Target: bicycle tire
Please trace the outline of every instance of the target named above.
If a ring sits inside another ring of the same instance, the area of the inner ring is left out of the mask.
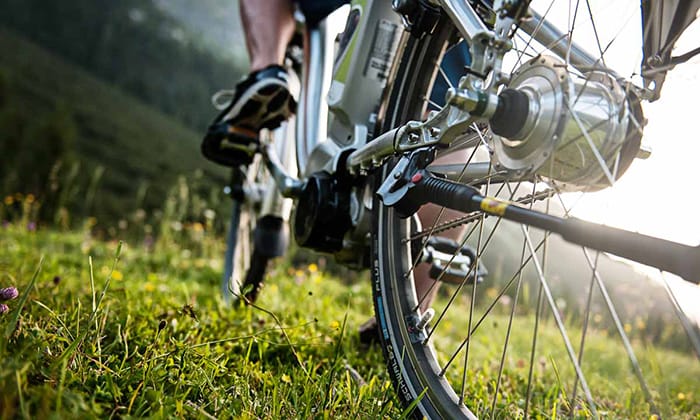
[[[416,366],[422,363],[430,363],[429,357],[407,363],[405,349],[412,346],[407,337],[408,332],[403,327],[403,314],[409,312],[406,301],[391,292],[398,290],[394,279],[401,277],[402,273],[388,273],[392,268],[386,266],[386,262],[394,258],[394,240],[385,236],[386,223],[383,218],[394,210],[382,206],[378,201],[374,206],[374,235],[372,243],[373,300],[378,321],[380,341],[392,382],[404,407],[409,407],[418,401],[413,412],[414,418],[449,418],[470,417],[471,413],[463,407],[453,403],[455,395],[450,395],[451,388],[440,381],[428,384],[420,378],[422,370]],[[437,64],[450,39],[456,35],[449,22],[443,19],[436,27],[436,32],[419,38],[408,36],[406,42],[400,46],[398,65],[392,84],[388,89],[387,99],[380,109],[383,131],[410,120],[420,120],[424,109],[424,100],[436,76]],[[387,164],[380,179],[385,178],[392,165]]]
[[[233,168],[231,192],[233,201],[221,288],[225,301],[232,302],[254,303],[262,289],[269,261],[285,255],[289,242],[289,230],[287,220],[290,208],[278,192],[275,182],[265,167],[262,157],[259,153],[247,167]],[[262,144],[273,144],[279,159],[288,159],[288,147],[299,146],[294,136],[297,116],[293,116],[272,130],[263,130],[258,134],[264,138]],[[299,46],[301,41],[298,33],[291,42],[287,53],[287,64],[291,83],[294,87],[299,84],[298,77],[302,70],[302,64],[298,62],[292,51],[294,46]],[[285,161],[285,165],[292,165],[292,161]],[[298,152],[292,156],[299,156]]]
[[[263,214],[262,205],[266,189],[275,188],[269,175],[262,166],[261,160],[257,157],[249,167],[233,169],[241,172],[238,178],[234,177],[234,185],[232,189],[233,206],[225,256],[225,267],[222,282],[222,290],[225,300],[231,302],[254,303],[262,289],[269,261],[283,255],[287,247],[288,237],[284,220],[280,217],[273,214]]]
[[[466,377],[473,374],[465,365],[461,381],[449,378],[445,358],[449,358],[449,366],[465,345],[473,340],[469,334],[455,354],[433,346],[443,332],[436,328],[447,308],[459,313],[460,308],[451,308],[452,300],[436,322],[423,330],[416,330],[415,320],[424,314],[417,309],[421,303],[417,296],[412,271],[415,267],[416,240],[409,239],[417,233],[409,218],[400,218],[394,209],[385,207],[377,200],[374,205],[372,251],[373,300],[379,326],[380,341],[393,385],[404,407],[410,408],[415,418],[464,418],[548,415],[531,404],[531,386],[537,387],[532,381],[539,330],[540,316],[547,294],[540,286],[537,296],[535,324],[529,357],[530,361],[524,407],[500,404],[498,390],[483,400],[467,394]],[[380,108],[378,130],[380,134],[411,120],[423,120],[433,83],[439,75],[438,66],[447,47],[456,41],[457,35],[449,20],[443,17],[432,33],[417,37],[406,34],[401,42],[390,86]],[[586,385],[577,375],[564,385],[574,385],[568,412],[553,411],[558,414],[596,416],[595,404],[591,404]],[[508,285],[487,306],[496,304],[506,290],[514,296],[509,322],[513,322],[523,277],[522,262],[527,248],[523,239],[519,268]],[[448,292],[452,299],[465,298],[462,309],[470,315],[467,331],[474,333],[472,321],[477,286],[473,286],[470,297],[457,296],[464,283],[456,292]],[[509,323],[503,353],[497,352],[493,355],[501,359],[497,379],[487,378],[487,388],[499,389],[510,335]],[[592,262],[586,253],[587,264],[591,267],[590,291],[597,286],[607,302],[609,296],[598,276],[598,257]],[[644,378],[640,378],[641,393],[646,398],[650,414],[660,414]],[[583,349],[589,322],[592,291],[589,294],[578,359],[579,365],[583,359]],[[626,349],[629,343],[614,306],[610,310],[612,323],[619,332]],[[469,222],[473,231],[488,231],[488,226],[483,217],[477,216]],[[397,160],[385,164],[377,176],[379,182],[387,177]],[[487,235],[478,232],[477,245],[479,257],[484,253],[481,242]],[[527,261],[547,258],[536,253],[538,246]],[[429,239],[435,226],[421,229]],[[490,314],[493,306],[489,306],[477,327]],[[548,236],[544,234],[542,242],[547,253]],[[627,350],[632,365],[636,364],[636,357]],[[685,330],[689,336],[698,332]],[[683,318],[682,310],[675,314]],[[583,401],[581,394],[586,394],[587,400]],[[549,318],[558,317],[553,311]]]
[[[261,181],[258,169],[259,162],[254,162],[248,167],[235,168],[231,171],[239,171],[232,176],[231,196],[233,201],[225,254],[225,265],[222,280],[222,292],[226,302],[255,301],[262,284],[269,259],[256,251],[254,235],[257,220],[259,216],[259,206],[247,194],[251,194],[251,186]]]

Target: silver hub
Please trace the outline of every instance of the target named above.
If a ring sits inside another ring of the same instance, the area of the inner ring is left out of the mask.
[[[566,189],[601,188],[610,185],[618,175],[620,149],[627,139],[631,113],[625,93],[619,83],[606,73],[596,72],[578,75],[569,72],[565,63],[554,57],[539,56],[524,64],[514,73],[508,88],[526,94],[528,103],[527,115],[521,128],[508,138],[496,135],[492,138],[495,163],[507,169],[525,174],[536,174],[558,182]]]

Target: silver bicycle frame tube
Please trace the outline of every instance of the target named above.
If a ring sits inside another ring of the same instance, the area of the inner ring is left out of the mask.
[[[570,57],[571,64],[580,70],[601,67],[596,59],[592,57],[582,48],[574,42],[569,45],[569,36],[557,28],[532,9],[529,9],[532,17],[521,22],[521,29],[535,38],[541,44],[548,47],[562,58]],[[440,0],[440,5],[447,13],[460,32],[467,40],[471,40],[481,32],[491,32],[483,23],[467,1],[459,0]]]
[[[367,145],[365,141],[370,114],[366,109],[358,113],[358,103],[378,102],[379,92],[369,90],[363,77],[366,72],[367,51],[358,51],[352,58],[353,65],[344,77],[345,86],[342,100],[337,101],[334,114],[340,113],[344,118],[332,118],[332,135],[352,138],[349,144],[342,138],[332,141],[325,139],[328,116],[326,96],[331,83],[332,53],[332,40],[327,31],[326,22],[306,31],[305,38],[305,56],[301,95],[298,111],[296,133],[296,158],[300,174],[307,173],[309,158],[314,151],[319,151],[316,155],[329,162],[324,164],[314,163],[316,169],[333,167],[330,163],[344,147],[359,148],[348,158],[348,166],[352,169],[367,169],[380,163],[388,156],[398,151],[397,131],[382,134]],[[522,23],[522,30],[532,35],[540,44],[550,46],[554,52],[564,58],[568,53],[571,64],[583,70],[597,66],[597,61],[574,43],[569,45],[567,36],[536,13],[532,12],[533,18]],[[491,33],[468,3],[462,0],[438,0],[441,6],[451,18],[456,27],[469,42]],[[371,41],[372,31],[376,29],[377,22],[398,22],[398,16],[379,0],[356,1],[364,8],[363,13],[374,15],[362,17],[370,23],[363,27],[358,27],[355,36],[362,39],[357,49],[365,50],[373,47],[363,45]],[[276,177],[283,181],[280,186],[289,187],[295,183],[280,173]],[[285,188],[287,193],[297,188]]]
[[[455,24],[465,38],[470,40],[474,38],[477,34],[490,31],[483,23],[468,1],[450,0],[440,0],[440,4],[443,9]]]
[[[328,33],[327,25],[324,20],[317,26],[304,31],[304,58],[301,82],[302,86],[297,113],[296,138],[296,157],[299,173],[303,173],[308,163],[309,156],[318,143],[322,140],[327,130],[328,111],[326,97],[330,84],[332,69],[332,40]]]
[[[582,71],[594,68],[603,68],[600,62],[588,54],[584,49],[574,42],[569,45],[569,36],[544,19],[541,15],[531,9],[532,18],[526,20],[521,23],[521,29],[535,38],[541,44],[548,47],[562,58],[566,58],[568,53],[571,65]]]

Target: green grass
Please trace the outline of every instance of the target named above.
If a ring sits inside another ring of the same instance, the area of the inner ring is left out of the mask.
[[[12,325],[13,312],[0,317],[0,330],[11,332],[0,344],[0,417],[46,418],[51,412],[63,417],[151,416],[271,418],[308,417],[372,418],[395,417],[400,414],[383,368],[380,349],[360,349],[353,330],[371,314],[368,283],[349,287],[308,268],[294,269],[285,265],[277,266],[260,304],[271,312],[250,308],[230,309],[217,296],[221,250],[213,240],[210,248],[163,246],[148,254],[137,244],[125,244],[113,271],[118,242],[95,242],[86,233],[26,232],[12,225],[1,232],[0,281],[4,285],[28,286],[43,254],[44,258],[35,284],[31,289],[17,328]],[[365,383],[352,376],[357,371]],[[15,314],[18,308],[13,300],[11,306]]]
[[[402,416],[378,347],[364,348],[357,342],[356,327],[372,314],[369,281],[349,285],[322,272],[315,263],[295,268],[285,261],[275,265],[257,307],[231,309],[217,295],[223,242],[206,231],[183,231],[151,248],[139,242],[98,242],[87,230],[64,233],[48,230],[29,232],[15,224],[0,229],[0,287],[15,285],[21,292],[20,299],[9,302],[11,312],[0,317],[0,418],[94,417],[276,418],[396,418]],[[650,418],[648,408],[629,374],[628,364],[618,345],[599,330],[589,336],[586,358],[598,362],[586,371],[596,393],[596,402],[606,418]],[[668,350],[652,349],[635,341],[664,418],[699,418],[700,366],[695,358]],[[548,348],[560,347],[558,333],[547,320],[541,327],[534,391],[530,414],[538,418],[567,415],[564,392],[570,390],[570,376],[563,355]],[[473,343],[467,387],[471,407],[489,411],[502,342],[498,335],[507,324],[503,308],[478,331]],[[525,316],[516,321],[495,418],[512,418],[522,414],[527,374],[526,364],[533,317]],[[440,326],[441,337],[460,337],[465,318],[452,318]],[[452,348],[459,342],[450,338],[438,342],[438,348]],[[576,416],[585,417],[587,411],[578,411]]]

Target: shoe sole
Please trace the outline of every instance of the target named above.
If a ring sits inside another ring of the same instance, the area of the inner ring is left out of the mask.
[[[289,118],[292,114],[290,103],[293,99],[287,87],[287,84],[280,80],[270,80],[268,79],[259,81],[248,88],[232,107],[219,121],[231,120],[231,125],[246,125],[253,126],[245,122],[250,121],[258,123],[258,128],[273,129],[279,127],[281,123]],[[245,110],[246,106],[256,106],[257,109]],[[245,118],[241,119],[240,114],[248,114]]]

